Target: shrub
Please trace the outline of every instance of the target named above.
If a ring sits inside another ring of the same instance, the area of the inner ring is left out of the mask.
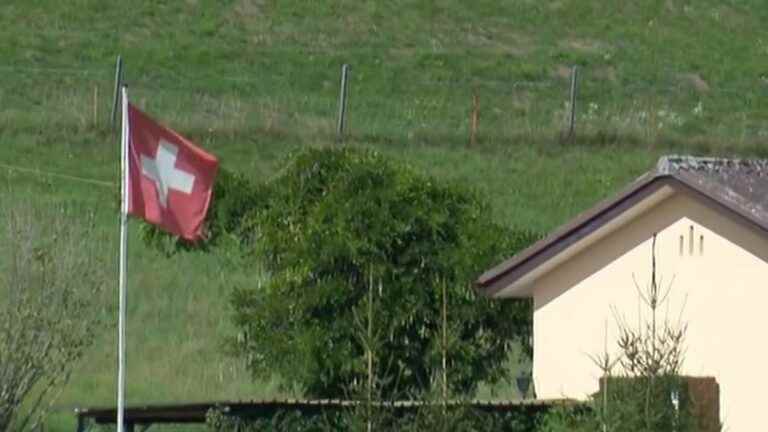
[[[103,317],[100,313],[106,281],[106,264],[103,253],[96,250],[96,246],[105,244],[105,239],[96,237],[91,218],[64,208],[36,208],[25,205],[0,209],[0,219],[5,225],[0,232],[3,242],[0,264],[0,431],[37,430],[63,386],[67,383],[76,361],[81,358],[94,339],[94,332]]]
[[[216,246],[220,246],[230,240],[239,243],[247,240],[240,230],[245,215],[266,201],[261,195],[264,191],[259,185],[249,180],[243,175],[222,168],[218,172],[214,187],[211,203],[204,225],[204,238],[196,243],[192,243],[180,238],[170,235],[151,224],[142,224],[141,229],[143,241],[148,245],[169,255],[182,250],[190,250],[197,249],[207,251]]]
[[[503,432],[534,432],[538,430],[539,413],[530,411],[524,407],[510,411],[487,411],[470,405],[458,406],[453,405],[443,409],[442,405],[437,404],[411,409],[384,407],[378,408],[370,430],[381,431],[413,432],[430,431],[459,432],[492,431]],[[309,413],[296,409],[286,409],[256,417],[242,417],[226,414],[220,410],[211,410],[207,416],[206,426],[210,432],[254,432],[258,431],[281,432],[363,432],[368,430],[367,417],[359,408],[339,408],[335,407]]]
[[[559,407],[548,412],[542,417],[540,427],[536,430],[539,432],[593,432],[604,431],[593,410],[585,407]]]
[[[245,418],[227,415],[220,410],[210,410],[206,417],[206,425],[208,430],[212,432],[260,432],[264,431],[275,432],[328,432],[338,430],[338,413],[308,415],[298,410],[281,410],[269,416]]]

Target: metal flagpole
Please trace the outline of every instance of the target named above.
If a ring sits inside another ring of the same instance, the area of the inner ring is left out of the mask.
[[[117,418],[117,432],[123,432],[124,428],[125,390],[125,332],[126,310],[126,270],[128,191],[129,159],[128,154],[129,132],[127,92],[125,86],[122,86],[122,128],[121,151],[121,200],[120,223],[120,250],[119,273],[119,307],[118,330],[118,361]]]

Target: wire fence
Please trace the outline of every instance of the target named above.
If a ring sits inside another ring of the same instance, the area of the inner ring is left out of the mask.
[[[768,83],[758,78],[718,85],[707,83],[698,76],[669,74],[659,79],[623,82],[604,70],[579,69],[575,87],[572,83],[572,70],[565,69],[543,79],[506,81],[435,75],[427,79],[398,76],[397,70],[368,68],[358,74],[353,63],[350,70],[343,133],[367,141],[447,141],[459,143],[545,138],[611,137],[617,141],[627,136],[649,141],[697,138],[732,143],[758,143],[768,137]],[[124,74],[132,101],[166,122],[195,131],[225,131],[234,135],[274,131],[304,139],[331,139],[338,134],[340,67],[301,76],[296,70],[284,71],[277,65],[270,73],[247,73],[218,74],[193,70],[182,72],[159,67],[147,72]],[[0,126],[7,130],[38,129],[48,127],[82,128],[110,127],[116,73],[113,66],[76,68],[0,65],[0,74],[15,85],[0,87]]]

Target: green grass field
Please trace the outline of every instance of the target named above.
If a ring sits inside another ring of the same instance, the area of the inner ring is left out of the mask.
[[[756,0],[645,1],[632,3],[597,0],[479,2],[355,1],[192,0],[175,2],[7,1],[0,9],[0,206],[20,200],[75,203],[98,213],[104,229],[118,234],[118,138],[109,128],[115,56],[123,54],[131,101],[219,156],[224,166],[264,180],[273,175],[288,152],[307,146],[334,145],[340,64],[352,64],[347,145],[373,147],[439,178],[470,184],[489,197],[499,222],[546,232],[648,170],[660,154],[690,152],[702,155],[761,156],[768,154],[768,33],[764,29],[768,8]],[[275,382],[253,382],[236,362],[221,355],[220,338],[229,331],[226,297],[231,283],[255,284],[261,276],[243,270],[229,258],[191,253],[166,258],[140,244],[136,222],[131,223],[128,349],[128,402],[139,403],[288,396]],[[70,407],[114,404],[116,330],[107,326],[65,390],[48,428],[53,431],[74,430]],[[568,67],[580,65],[577,135],[574,143],[559,143],[568,110]],[[113,183],[100,185],[10,169],[8,165]],[[477,145],[468,147],[474,93],[480,103]],[[497,394],[510,398],[514,391],[500,387]]]

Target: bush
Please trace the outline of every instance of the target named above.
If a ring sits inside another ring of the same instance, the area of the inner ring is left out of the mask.
[[[4,224],[0,237],[4,240],[0,261],[0,431],[36,430],[45,418],[53,402],[63,386],[67,383],[75,363],[94,340],[94,332],[102,321],[103,293],[107,282],[105,255],[95,248],[107,243],[105,238],[96,238],[92,217],[64,208],[36,208],[26,205],[0,209],[0,219]]]
[[[375,287],[375,375],[393,377],[382,384],[381,396],[416,395],[428,388],[440,361],[439,326],[443,283],[447,286],[452,339],[449,348],[449,387],[457,393],[472,392],[480,380],[497,381],[505,375],[504,363],[514,342],[527,343],[530,332],[530,305],[525,302],[499,302],[477,297],[470,284],[478,272],[538,237],[526,231],[513,232],[493,222],[489,205],[475,193],[460,185],[445,185],[371,151],[346,149],[310,149],[295,156],[279,177],[265,186],[258,198],[266,201],[245,206],[250,209],[238,231],[272,276],[263,287],[238,287],[232,300],[240,335],[229,343],[243,357],[254,375],[279,374],[287,384],[302,387],[312,397],[342,397],[353,383],[366,381],[366,350],[361,340],[360,317],[366,316],[366,298],[372,280]]]
[[[304,415],[300,410],[281,410],[270,416],[265,416],[257,418],[243,418],[227,415],[220,410],[212,410],[207,413],[206,420],[207,429],[212,432],[324,432],[336,431],[339,424],[338,413],[330,414]]]
[[[683,379],[675,374],[666,374],[657,376],[617,377],[604,379],[601,391],[595,395],[595,410],[597,417],[602,419],[614,430],[646,432],[682,432],[695,430],[693,420],[690,415],[687,392]],[[673,402],[673,395],[676,395],[678,403],[677,408]]]
[[[385,430],[408,432],[434,431],[457,432],[493,431],[498,432],[533,432],[537,430],[538,417],[536,413],[529,412],[522,408],[517,411],[507,411],[503,412],[487,411],[467,405],[461,406],[450,406],[445,409],[439,404],[422,407],[414,413],[397,417],[397,421],[393,422],[392,427]]]
[[[235,173],[222,168],[218,172],[214,187],[211,203],[204,225],[204,238],[196,243],[192,243],[178,237],[172,236],[150,224],[143,224],[141,229],[143,241],[149,246],[170,255],[181,250],[191,250],[195,249],[207,251],[216,246],[220,246],[230,240],[239,243],[248,239],[241,230],[244,216],[266,201],[261,195],[264,191],[259,185],[247,179],[244,175]]]
[[[551,411],[543,418],[541,432],[590,432],[603,430],[619,432],[677,432],[696,431],[696,419],[691,416],[690,402],[684,380],[676,376],[660,376],[652,383],[646,378],[610,378],[606,387],[594,395],[590,403],[586,407],[564,408]],[[679,405],[675,407],[671,397],[674,394],[678,396]],[[650,399],[645,397],[651,389]]]
[[[483,410],[470,405],[460,406],[453,405],[443,409],[442,405],[436,404],[413,409],[395,408],[377,408],[371,426],[371,431],[416,432],[428,431],[461,432],[489,431],[504,432],[534,432],[538,430],[539,414],[521,407],[517,410],[500,412]],[[322,432],[367,432],[367,417],[360,408],[338,408],[334,407],[311,413],[303,412],[298,409],[287,409],[256,417],[240,417],[226,414],[219,410],[212,410],[208,413],[206,425],[211,432]]]
[[[596,432],[604,430],[592,410],[581,407],[559,407],[546,413],[541,419],[541,423],[537,431],[540,432]]]

